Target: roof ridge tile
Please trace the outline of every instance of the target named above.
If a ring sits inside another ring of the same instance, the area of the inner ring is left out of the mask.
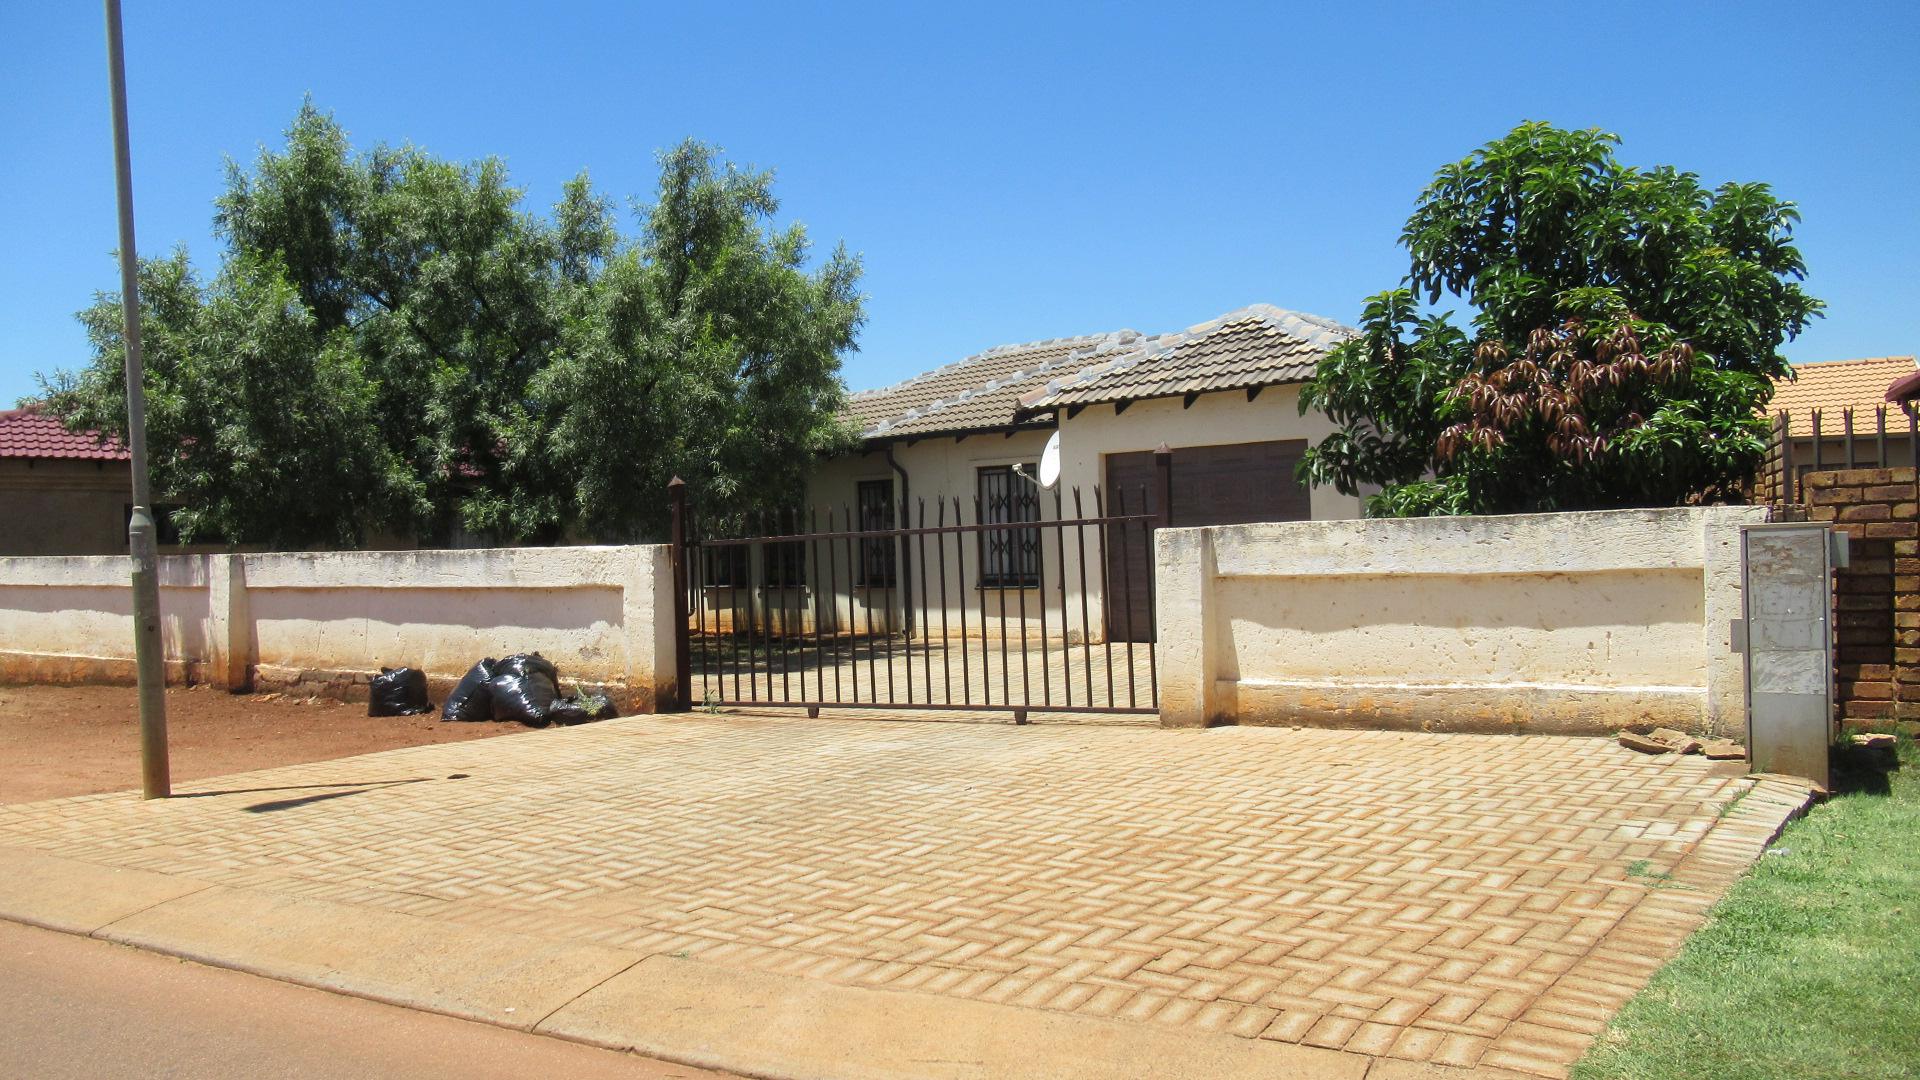
[[[907,408],[899,414],[867,424],[862,434],[866,439],[882,436],[901,426],[936,415],[1055,369],[1072,357],[1138,339],[1141,335],[1130,328],[1102,333],[1054,338],[1019,344],[997,346],[885,388],[850,395],[850,400],[874,401],[1000,357],[1072,346],[1064,356],[1040,359],[1037,363],[995,375],[979,385],[964,387],[955,392]],[[1014,423],[1014,408],[1010,405],[1004,423]]]
[[[1057,346],[1071,342],[1091,341],[1119,334],[1138,333],[1129,329],[1052,338],[1022,343],[1008,343],[994,346],[891,384],[852,392],[849,399],[871,398],[895,392],[946,373],[1013,352],[1028,351]]]
[[[1270,332],[1290,338],[1309,348],[1325,351],[1357,335],[1358,331],[1325,317],[1295,311],[1264,303],[1254,303],[1225,313],[1177,332],[1158,336],[1137,351],[1117,357],[1105,366],[1086,368],[1071,378],[1051,381],[1046,387],[1021,399],[1023,408],[1037,408],[1066,391],[1090,387],[1096,382],[1125,374],[1173,357],[1185,345],[1203,340],[1223,330],[1243,324],[1260,323]]]

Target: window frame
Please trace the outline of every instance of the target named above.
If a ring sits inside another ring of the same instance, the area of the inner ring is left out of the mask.
[[[739,589],[751,587],[751,565],[749,548],[744,545],[705,546],[700,569],[701,587],[712,589]]]
[[[1039,588],[1043,585],[1044,555],[1041,532],[1037,526],[1043,517],[1038,485],[1031,480],[1038,466],[1029,462],[976,466],[976,490],[982,526],[1036,523],[1032,528],[1002,530],[982,528],[978,540],[976,587],[983,589]],[[1023,511],[1030,516],[1010,516]]]
[[[808,587],[807,572],[807,544],[803,541],[796,540],[763,544],[763,576],[762,583],[766,589],[804,589]]]
[[[898,587],[898,561],[893,536],[882,538],[861,538],[856,545],[858,564],[855,568],[855,587],[869,589]],[[858,532],[890,531],[896,528],[895,519],[894,483],[891,478],[864,479],[856,482],[856,509]]]

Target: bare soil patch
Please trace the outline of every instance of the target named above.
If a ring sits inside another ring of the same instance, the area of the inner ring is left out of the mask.
[[[437,714],[400,717],[367,717],[365,704],[230,694],[212,687],[171,688],[166,692],[172,774],[175,783],[264,768],[325,760],[421,744],[462,741],[527,730],[516,724],[442,722]],[[0,686],[0,803],[14,803],[135,788],[139,786],[138,705],[134,688],[114,686]]]

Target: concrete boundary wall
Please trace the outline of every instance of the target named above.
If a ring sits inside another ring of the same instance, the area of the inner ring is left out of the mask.
[[[363,698],[368,677],[384,666],[421,666],[443,688],[481,657],[538,650],[559,665],[563,679],[610,688],[629,710],[650,710],[673,699],[672,581],[668,548],[649,546],[167,556],[160,561],[163,632],[170,681],[208,683],[233,689],[292,689]],[[129,682],[133,681],[131,596],[124,556],[0,558],[0,682]]]
[[[1745,718],[1741,659],[1731,651],[1731,622],[1739,617],[1739,525],[1765,522],[1765,507],[1708,507],[1531,515],[1286,523],[1162,530],[1157,536],[1159,656],[1163,722],[1178,727],[1230,722],[1448,730],[1601,733],[1643,723],[1738,735]]]

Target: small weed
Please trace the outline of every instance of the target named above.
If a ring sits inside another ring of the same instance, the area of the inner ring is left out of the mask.
[[[1673,875],[1669,870],[1653,871],[1650,859],[1639,859],[1629,864],[1626,872],[1629,877],[1643,879],[1652,889],[1676,889],[1687,890],[1693,887],[1673,881]]]
[[[711,690],[707,690],[701,707],[704,712],[711,714],[718,714],[722,711],[719,702],[719,697]]]
[[[1725,819],[1752,791],[1752,786],[1737,793],[1718,809],[1716,817]]]

